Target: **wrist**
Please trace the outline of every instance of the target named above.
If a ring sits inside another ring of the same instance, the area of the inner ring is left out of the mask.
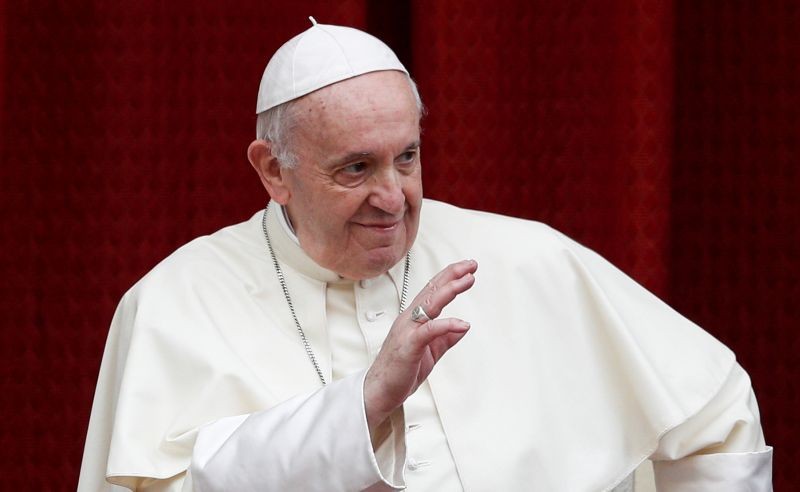
[[[371,376],[371,371],[368,371],[365,378],[363,391],[365,412],[368,426],[371,434],[386,421],[393,410],[392,408],[386,408],[382,401],[380,394],[381,389],[378,382]]]

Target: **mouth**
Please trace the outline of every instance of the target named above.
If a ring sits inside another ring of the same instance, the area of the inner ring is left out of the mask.
[[[378,232],[390,232],[396,230],[399,226],[402,221],[387,222],[363,223],[357,223],[368,230]]]
[[[399,229],[403,222],[403,217],[398,218],[385,218],[377,220],[368,220],[361,222],[356,222],[357,225],[368,231],[375,233],[392,233]]]

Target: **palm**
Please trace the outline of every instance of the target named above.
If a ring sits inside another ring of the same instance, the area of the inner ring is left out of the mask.
[[[463,337],[469,327],[468,323],[452,318],[436,319],[423,323],[412,321],[409,312],[404,312],[395,321],[375,361],[368,371],[364,387],[365,404],[371,428],[384,420],[396,408],[402,405],[428,377],[442,356]],[[449,266],[436,275],[422,291],[412,301],[411,306],[422,306],[431,318],[436,318],[446,306],[459,294],[469,289],[474,283],[473,274],[477,268],[475,261],[464,261]]]

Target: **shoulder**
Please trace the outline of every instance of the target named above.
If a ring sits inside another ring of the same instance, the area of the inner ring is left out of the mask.
[[[488,212],[460,208],[449,204],[432,200],[424,201],[418,244],[421,249],[433,249],[440,251],[450,248],[458,251],[473,252],[475,256],[489,253],[495,257],[499,251],[508,259],[517,258],[522,255],[528,260],[535,256],[560,256],[573,246],[573,242],[548,225],[536,221],[506,216]]]
[[[260,232],[261,211],[244,222],[229,226],[209,235],[199,237],[182,246],[160,262],[134,285],[123,297],[123,303],[134,303],[140,307],[144,302],[163,306],[187,300],[191,298],[204,298],[216,296],[223,292],[237,289],[253,290],[262,270],[269,267],[265,251],[266,246],[261,239]]]

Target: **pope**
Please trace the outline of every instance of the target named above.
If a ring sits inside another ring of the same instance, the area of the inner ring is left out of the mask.
[[[356,29],[315,23],[281,47],[266,66],[257,100],[257,135],[246,154],[272,201],[252,219],[190,242],[165,259],[125,294],[113,319],[97,386],[78,490],[317,491],[399,490],[424,491],[555,490],[577,491],[646,489],[634,480],[634,470],[652,460],[657,490],[771,490],[771,448],[765,444],[750,381],[731,351],[653,296],[596,254],[543,224],[459,208],[423,198],[420,122],[424,109],[416,86],[393,52],[379,40]]]

